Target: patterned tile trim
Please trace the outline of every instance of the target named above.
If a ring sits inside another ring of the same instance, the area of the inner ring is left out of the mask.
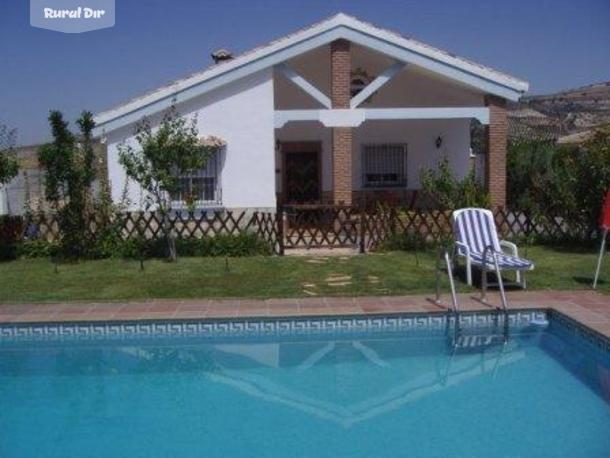
[[[568,316],[556,310],[552,309],[548,311],[549,318],[553,320],[553,322],[558,324],[572,335],[601,350],[610,353],[610,338],[609,338],[598,332],[589,328],[583,324]]]
[[[205,321],[180,320],[170,321],[106,322],[11,324],[0,325],[0,342],[33,341],[72,341],[154,339],[187,337],[192,338],[291,336],[380,332],[396,332],[415,331],[434,332],[443,331],[455,321],[451,314],[437,314],[412,315],[332,317],[266,319],[209,320]],[[494,313],[475,313],[460,314],[460,325],[464,328],[487,327],[495,325],[502,316]],[[509,313],[509,326],[516,329],[527,327],[532,320],[546,318],[546,312],[539,310],[523,310]]]

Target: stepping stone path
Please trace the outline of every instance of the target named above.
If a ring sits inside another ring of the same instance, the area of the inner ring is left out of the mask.
[[[347,286],[351,284],[352,276],[344,274],[330,274],[325,280],[328,286],[336,287]]]
[[[317,285],[313,283],[303,283],[302,286],[302,292],[307,295],[310,296],[318,296],[318,292],[314,291],[317,287]]]
[[[328,260],[328,258],[326,257],[313,257],[309,259],[305,262],[312,264],[325,264]]]
[[[326,285],[332,287],[343,287],[352,285],[353,281],[352,275],[340,273],[330,273],[325,280]],[[313,283],[302,283],[302,292],[309,296],[318,296],[317,285]],[[330,257],[316,256],[306,260],[307,263],[320,265],[328,263]],[[366,275],[366,281],[373,285],[377,285],[381,283],[381,280],[376,275]],[[344,263],[351,258],[348,256],[340,256],[335,258],[340,262]],[[380,293],[387,293],[390,291],[387,288],[379,287],[374,290]]]

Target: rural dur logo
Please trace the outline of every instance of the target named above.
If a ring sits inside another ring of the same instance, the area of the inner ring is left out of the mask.
[[[115,0],[30,0],[30,26],[66,33],[81,33],[111,27],[115,25]]]

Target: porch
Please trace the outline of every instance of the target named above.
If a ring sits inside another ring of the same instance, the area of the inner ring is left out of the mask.
[[[442,72],[435,72],[385,53],[345,40],[338,40],[300,55],[274,67],[274,101],[276,198],[279,205],[324,204],[361,207],[380,200],[407,207],[426,206],[427,202],[422,201],[420,177],[422,169],[435,167],[441,159],[447,158],[456,176],[463,179],[476,162],[485,165],[478,175],[485,183],[494,207],[505,206],[506,104],[505,99],[452,78]],[[473,152],[471,145],[471,127],[473,120],[485,126],[485,147]]]

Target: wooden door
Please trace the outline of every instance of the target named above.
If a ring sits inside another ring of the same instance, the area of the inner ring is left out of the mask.
[[[292,204],[320,203],[320,151],[319,144],[301,143],[281,145],[284,156],[284,191],[285,203]]]

